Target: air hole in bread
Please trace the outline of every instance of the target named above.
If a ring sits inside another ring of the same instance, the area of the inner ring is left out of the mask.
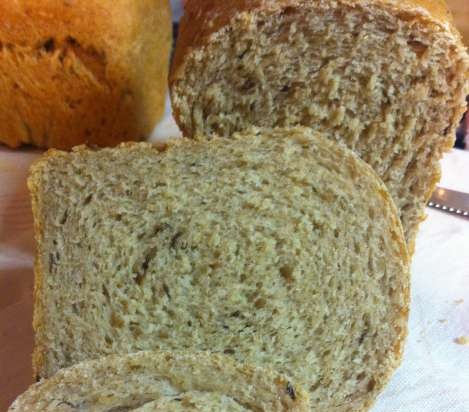
[[[41,48],[47,53],[53,53],[55,50],[56,46],[55,39],[53,38],[49,38],[44,42],[42,43]]]
[[[407,43],[417,56],[418,57],[420,58],[425,52],[428,48],[429,47],[420,41],[416,40],[409,40]]]

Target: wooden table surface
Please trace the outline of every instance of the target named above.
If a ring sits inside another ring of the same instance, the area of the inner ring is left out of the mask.
[[[31,354],[33,343],[32,321],[33,293],[33,273],[32,269],[34,248],[32,219],[29,196],[26,185],[26,178],[29,164],[38,156],[37,152],[31,151],[14,152],[0,147],[0,373],[0,412],[5,411],[16,396],[25,390],[32,381]]]

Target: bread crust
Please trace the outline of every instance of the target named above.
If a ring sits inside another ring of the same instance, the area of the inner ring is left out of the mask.
[[[170,92],[173,84],[184,76],[186,62],[189,54],[202,47],[209,38],[221,30],[236,16],[241,16],[244,12],[261,11],[273,12],[288,7],[304,7],[311,3],[311,0],[281,0],[277,1],[265,0],[233,0],[221,2],[214,0],[193,0],[185,3],[185,12],[181,20],[178,38],[169,76]],[[339,5],[344,6],[369,8],[377,6],[425,25],[432,26],[441,31],[446,32],[460,51],[464,51],[461,36],[454,26],[452,17],[445,0],[338,0],[334,1],[326,0],[320,0],[320,2],[335,7]],[[176,105],[173,109],[174,118],[185,135],[190,136],[190,131],[182,121],[180,111]]]
[[[8,411],[34,411],[39,410],[38,406],[61,401],[66,404],[71,399],[53,399],[63,391],[61,387],[70,388],[65,395],[74,396],[73,388],[80,388],[82,393],[100,394],[99,390],[107,383],[102,381],[107,376],[109,380],[126,378],[132,375],[149,375],[157,381],[152,384],[156,387],[159,383],[159,379],[166,380],[183,394],[187,391],[217,392],[237,400],[241,404],[256,410],[271,411],[287,411],[306,412],[309,408],[309,398],[306,392],[287,377],[269,369],[234,362],[231,358],[219,354],[180,352],[151,352],[147,351],[121,356],[114,355],[97,360],[84,362],[60,371],[52,377],[33,385],[12,404]],[[103,391],[101,401],[110,393]],[[166,387],[162,386],[162,394],[167,396],[164,391]],[[123,394],[117,393],[115,397]],[[156,393],[156,388],[151,388]],[[148,397],[144,402],[149,402]]]
[[[0,56],[0,101],[2,105],[0,112],[0,141],[12,147],[28,144],[46,148],[52,147],[66,149],[84,143],[105,146],[128,140],[140,140],[148,135],[164,111],[171,40],[171,16],[169,0],[132,0],[72,2],[43,0],[39,1],[21,0],[0,3]]]

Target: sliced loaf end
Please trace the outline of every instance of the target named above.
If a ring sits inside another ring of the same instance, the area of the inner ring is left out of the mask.
[[[221,411],[307,412],[309,408],[309,399],[307,393],[288,378],[270,369],[240,364],[226,356],[201,353],[142,352],[124,356],[112,356],[98,360],[85,362],[59,371],[52,377],[33,385],[11,405],[9,412],[104,411],[163,411],[167,412],[188,411],[214,412]]]

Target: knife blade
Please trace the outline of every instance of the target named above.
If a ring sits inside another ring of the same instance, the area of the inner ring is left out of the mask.
[[[440,210],[444,212],[457,215],[461,217],[469,218],[469,194],[453,190],[437,187],[433,193],[430,200],[427,205],[432,208]]]

